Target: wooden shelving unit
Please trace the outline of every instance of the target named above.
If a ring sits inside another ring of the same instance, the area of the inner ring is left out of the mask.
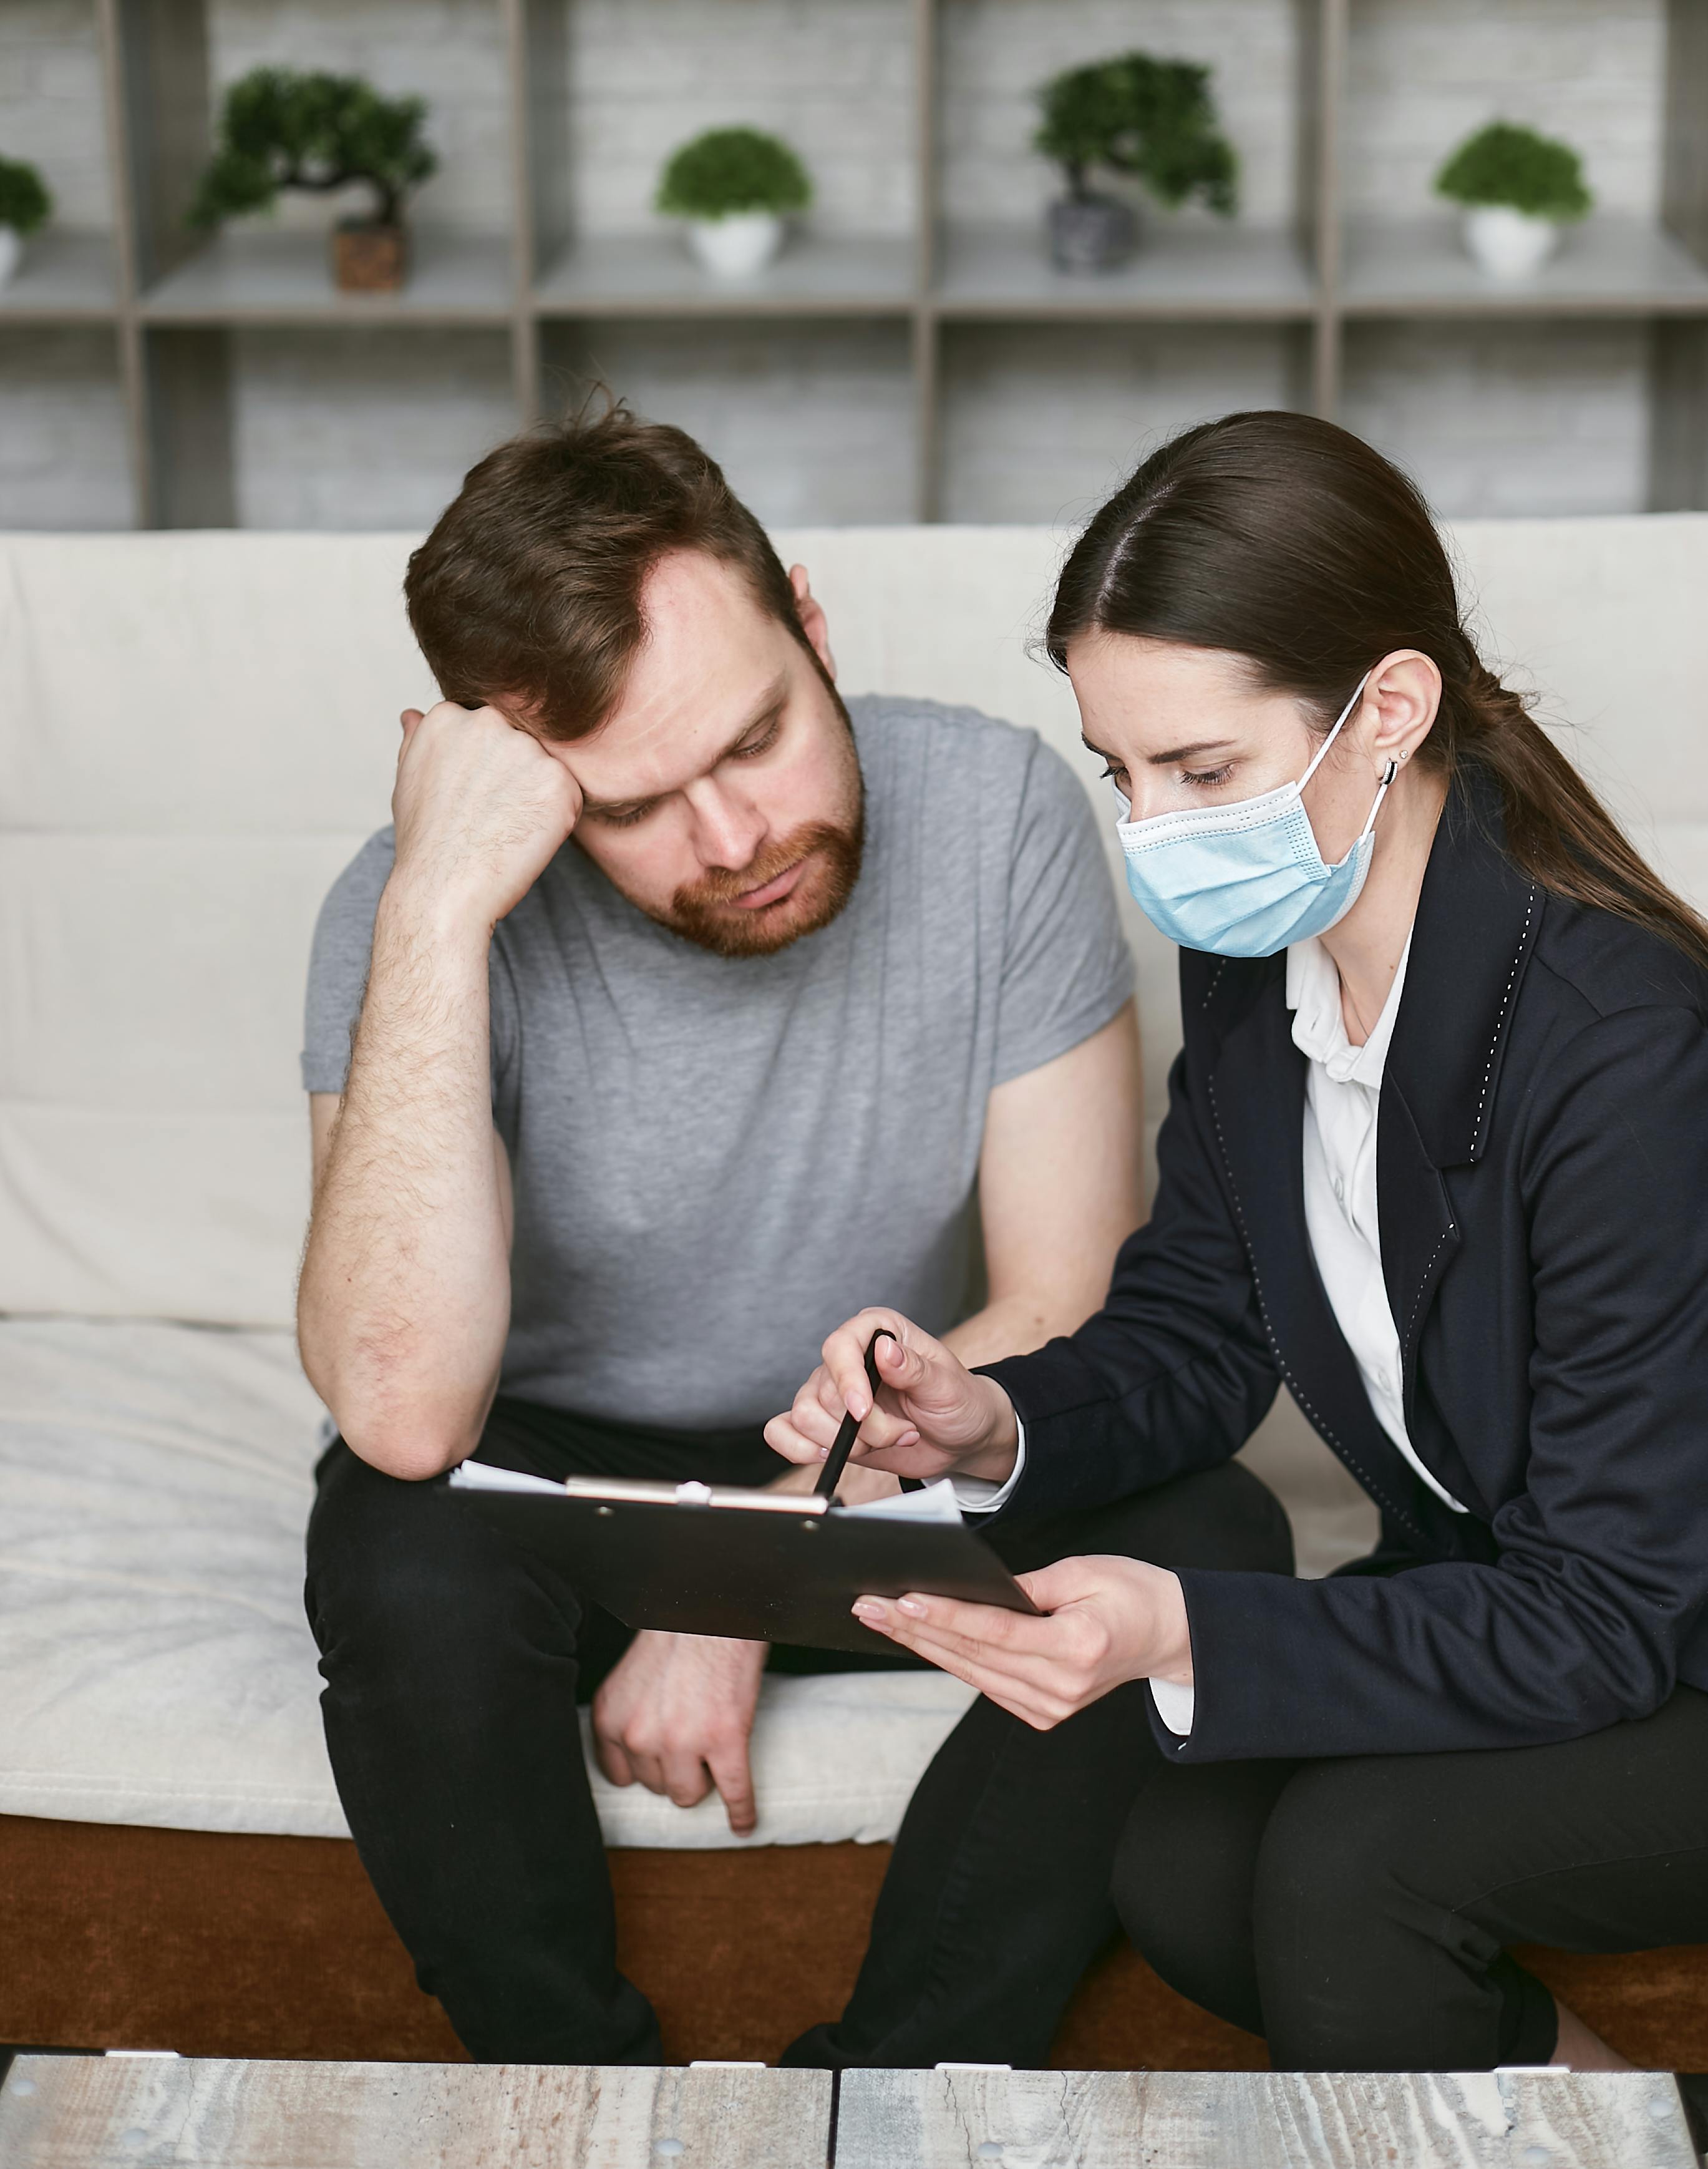
[[[1359,0],[1295,0],[1298,81],[1275,88],[1296,116],[1298,218],[1292,229],[1157,226],[1131,266],[1106,278],[1054,273],[1034,228],[946,224],[940,215],[943,20],[959,0],[912,0],[914,230],[911,235],[804,238],[753,285],[736,291],[709,283],[668,237],[578,235],[569,208],[567,55],[574,0],[492,0],[508,61],[510,226],[485,237],[418,232],[414,278],[398,297],[341,297],[332,290],[320,239],[298,232],[229,232],[210,243],[186,231],[182,213],[207,147],[211,106],[206,0],[88,0],[99,28],[114,207],[112,233],[45,236],[0,303],[0,341],[14,325],[110,325],[128,415],[137,524],[165,526],[232,523],[231,344],[242,328],[485,327],[508,339],[518,420],[540,411],[548,340],[556,353],[578,322],[748,320],[888,322],[905,332],[913,378],[916,516],[936,518],[942,501],[942,345],[956,326],[1079,324],[1290,326],[1296,337],[1296,398],[1331,416],[1339,405],[1344,332],[1361,321],[1626,318],[1650,327],[1650,502],[1657,509],[1708,505],[1708,0],[1669,0],[1663,200],[1659,221],[1592,218],[1532,287],[1504,290],[1485,284],[1458,249],[1449,220],[1368,226],[1344,219],[1338,178],[1347,58]]]

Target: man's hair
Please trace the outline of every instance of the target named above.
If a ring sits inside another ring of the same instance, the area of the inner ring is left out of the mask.
[[[662,557],[677,550],[700,550],[742,573],[761,609],[786,626],[811,655],[785,570],[759,522],[732,492],[719,466],[682,429],[643,421],[617,401],[559,424],[543,425],[500,446],[467,472],[461,491],[409,561],[404,586],[411,626],[445,698],[470,706],[514,702],[545,738],[568,742],[594,732],[616,706],[628,669],[647,631],[641,600],[646,576]]]

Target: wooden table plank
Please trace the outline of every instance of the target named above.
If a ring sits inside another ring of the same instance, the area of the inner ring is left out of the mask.
[[[849,2071],[842,2076],[835,2169],[1698,2169],[1675,2084],[1666,2074],[1443,2075],[984,2072],[967,2070],[942,2072]]]
[[[20,2056],[0,2092],[0,2160],[7,2169],[825,2169],[832,2087],[828,2073],[767,2070],[355,2064]]]

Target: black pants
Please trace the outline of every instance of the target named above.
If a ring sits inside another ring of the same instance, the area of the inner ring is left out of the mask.
[[[1507,1955],[1508,1945],[1530,1943],[1582,1952],[1621,1952],[1708,1941],[1708,1695],[1681,1687],[1655,1715],[1560,1745],[1515,1750],[1313,1761],[1169,1765],[1156,1772],[1137,1799],[1119,1849],[1114,1893],[1123,1923],[1142,1955],[1171,1985],[1205,2007],[1267,2038],[1274,2066],[1292,2070],[1490,2069],[1499,2064],[1547,2062],[1556,2046],[1556,2012],[1550,1992]]]
[[[308,1538],[307,1609],[321,1651],[326,1736],[341,1798],[364,1867],[428,1990],[476,2060],[587,2063],[657,2060],[661,2046],[651,2007],[615,1968],[612,1895],[574,1716],[627,1645],[628,1630],[579,1599],[564,1576],[458,1505],[441,1484],[409,1484],[378,1474],[337,1442],[322,1459]],[[880,1903],[872,1951],[844,2027],[804,2060],[929,2065],[942,2058],[1038,2064],[1083,1966],[1113,1929],[1109,1865],[1132,1799],[1157,1754],[1129,1689],[1046,1735],[978,1703],[940,1751],[915,1794]],[[1166,1564],[1288,1569],[1291,1547],[1282,1510],[1254,1477],[1232,1466],[1092,1515],[1003,1530],[996,1546],[1018,1571],[1077,1552],[1121,1552]],[[481,1443],[480,1459],[553,1478],[577,1472],[757,1483],[774,1479],[779,1465],[758,1434],[668,1437],[500,1400]],[[773,1652],[788,1669],[854,1670],[859,1658],[836,1652]]]

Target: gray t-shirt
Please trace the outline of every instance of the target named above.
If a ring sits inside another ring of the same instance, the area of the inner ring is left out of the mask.
[[[1032,734],[962,709],[872,696],[850,703],[868,799],[865,866],[848,905],[832,924],[771,957],[726,960],[660,928],[625,900],[571,841],[494,934],[491,972],[493,1119],[511,1156],[515,1195],[512,1316],[500,1391],[580,1414],[684,1429],[735,1429],[785,1409],[832,1327],[869,1302],[892,1303],[933,1331],[947,1330],[976,1303],[980,1270],[975,1188],[988,1093],[1077,1045],[1107,1023],[1131,993],[1132,971],[1088,802],[1065,764]],[[303,1078],[309,1092],[341,1091],[394,840],[389,829],[371,838],[331,889],[317,926],[308,989]]]

